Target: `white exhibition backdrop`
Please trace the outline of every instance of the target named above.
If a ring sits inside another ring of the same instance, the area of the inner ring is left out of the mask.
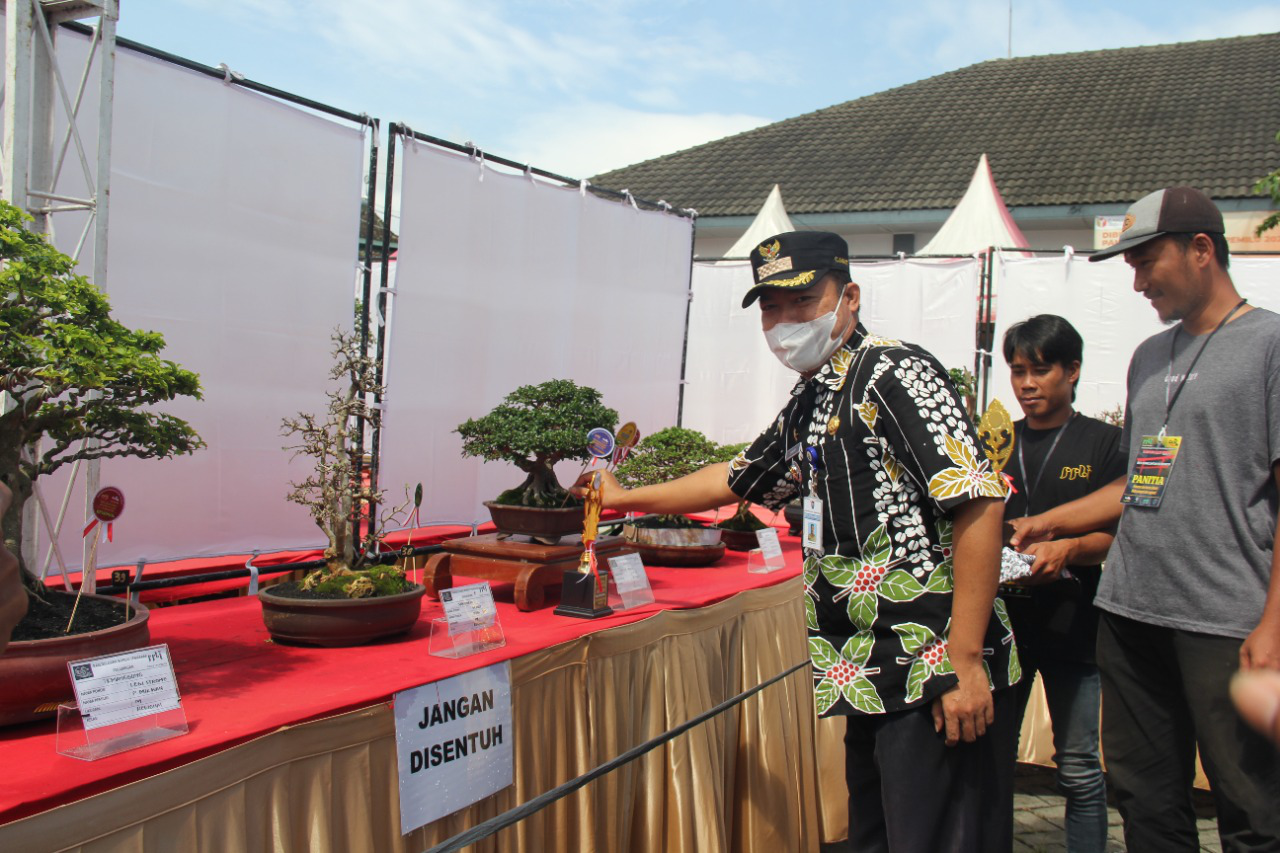
[[[366,162],[362,132],[179,67],[120,48],[117,56],[111,186],[108,290],[115,316],[130,327],[160,331],[168,343],[162,356],[200,374],[205,400],[168,403],[163,410],[188,420],[209,446],[195,455],[166,461],[110,459],[101,463],[101,484],[121,487],[127,502],[113,544],[100,547],[99,565],[322,543],[324,539],[304,509],[285,501],[290,479],[302,479],[310,465],[282,450],[281,417],[301,411],[323,412],[332,329],[352,326],[351,286],[356,273],[361,186]],[[59,543],[69,564],[79,567],[84,493],[76,489]],[[64,30],[59,33],[59,58],[73,81],[79,78],[87,40]],[[84,192],[82,173],[73,149],[58,190],[74,195]],[[40,483],[55,513],[69,472],[67,468]],[[96,93],[93,89],[81,111],[81,126],[96,128]],[[72,251],[81,229],[64,225],[57,232],[61,249]],[[92,271],[92,251],[82,255],[81,270]],[[86,144],[92,153],[97,135],[90,130]]]
[[[1124,404],[1128,363],[1135,348],[1144,339],[1164,329],[1147,300],[1133,290],[1133,272],[1120,256],[1094,264],[1073,255],[1027,258],[999,254],[995,266],[995,286],[998,299],[994,345],[991,397],[1001,400],[1015,417],[1020,416],[1000,342],[1009,326],[1036,314],[1060,314],[1073,324],[1084,340],[1084,357],[1075,408],[1091,417]],[[1280,257],[1232,257],[1229,271],[1239,291],[1254,305],[1280,312]]]
[[[702,431],[718,443],[750,441],[775,418],[799,376],[781,365],[770,351],[761,332],[758,306],[740,308],[742,297],[753,283],[749,262],[695,263],[690,323],[683,425]],[[874,334],[919,344],[937,356],[945,367],[973,367],[980,261],[967,258],[953,261],[909,260],[854,264],[852,274],[861,291],[860,321]]]
[[[423,520],[488,520],[482,502],[522,482],[524,474],[510,464],[461,458],[461,439],[453,430],[468,418],[482,416],[518,386],[565,378],[597,388],[622,421],[635,420],[643,435],[676,423],[692,238],[691,221],[668,213],[655,213],[521,175],[498,172],[466,157],[408,140],[403,147],[399,248],[386,373],[387,396],[379,477],[390,504],[419,482],[424,484]],[[570,462],[558,469],[562,483],[571,480],[579,465]]]

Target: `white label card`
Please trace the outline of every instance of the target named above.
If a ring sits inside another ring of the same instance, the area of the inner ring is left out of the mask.
[[[765,560],[782,559],[783,555],[777,531],[775,528],[770,527],[756,531],[756,538]]]
[[[812,495],[805,498],[803,502],[803,545],[804,549],[823,550],[823,502],[817,497]]]
[[[440,598],[446,619],[450,636],[455,636],[461,633],[491,626],[497,620],[496,608],[490,587],[487,581],[475,584],[440,591]]]
[[[638,553],[629,553],[624,555],[609,558],[608,562],[613,574],[614,583],[619,593],[649,588],[649,584],[643,563]]]
[[[124,722],[179,708],[181,704],[167,644],[107,656],[67,662],[84,727],[89,730]]]

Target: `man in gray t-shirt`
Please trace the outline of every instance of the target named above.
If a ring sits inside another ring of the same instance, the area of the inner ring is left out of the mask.
[[[1280,670],[1280,590],[1272,592],[1273,566],[1280,496],[1280,315],[1246,305],[1232,284],[1221,213],[1207,196],[1192,188],[1176,187],[1150,194],[1130,206],[1119,244],[1092,256],[1091,261],[1122,253],[1134,271],[1134,287],[1172,328],[1141,343],[1131,360],[1123,444],[1127,450],[1130,474],[1082,499],[1015,523],[1015,546],[1090,529],[1121,519],[1094,602],[1102,613],[1097,651],[1103,691],[1103,751],[1131,850],[1197,850],[1198,837],[1189,797],[1197,745],[1214,794],[1223,850],[1280,850],[1280,761],[1272,747],[1237,718],[1228,695],[1229,678],[1238,668]]]

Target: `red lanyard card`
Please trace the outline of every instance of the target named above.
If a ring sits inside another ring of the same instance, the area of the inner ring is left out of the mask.
[[[1180,448],[1181,440],[1179,436],[1157,436],[1144,436],[1124,493],[1121,500],[1123,504],[1139,507],[1155,508],[1160,505]]]

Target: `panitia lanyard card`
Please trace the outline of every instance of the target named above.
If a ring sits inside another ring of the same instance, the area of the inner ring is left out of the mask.
[[[1122,499],[1123,504],[1139,507],[1155,508],[1160,505],[1182,442],[1179,436],[1142,436],[1139,450]]]

